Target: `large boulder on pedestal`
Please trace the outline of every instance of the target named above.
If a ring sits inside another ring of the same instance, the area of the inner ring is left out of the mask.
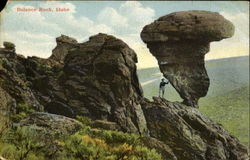
[[[209,79],[204,64],[204,56],[209,50],[209,42],[216,41],[231,37],[234,33],[234,25],[218,13],[206,11],[183,11],[169,14],[160,18],[152,23],[144,27],[141,33],[141,38],[147,45],[150,51],[157,59],[160,69],[163,74],[170,82],[184,100],[184,103],[189,106],[198,107],[198,101],[200,97],[204,97],[207,93],[209,86]]]

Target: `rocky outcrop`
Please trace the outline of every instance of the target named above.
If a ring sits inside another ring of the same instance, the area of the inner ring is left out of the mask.
[[[231,24],[215,13],[196,11],[191,11],[172,14],[161,18],[150,25],[145,27],[141,35],[153,54],[157,57],[161,70],[178,91],[184,100],[185,104],[177,102],[170,102],[164,99],[154,98],[153,102],[145,99],[136,73],[137,56],[131,48],[121,40],[106,34],[100,34],[90,37],[88,42],[78,43],[73,39],[64,36],[57,38],[58,45],[55,54],[57,58],[42,59],[37,57],[30,57],[26,58],[19,55],[12,57],[7,54],[1,54],[0,59],[0,110],[7,113],[17,105],[24,103],[29,107],[36,108],[44,108],[48,113],[38,112],[30,115],[19,123],[24,126],[31,126],[49,136],[48,141],[52,140],[55,133],[62,133],[71,134],[81,128],[81,124],[74,119],[77,115],[86,116],[92,119],[89,125],[94,128],[137,133],[142,134],[141,140],[146,147],[156,149],[167,160],[248,160],[248,149],[219,125],[200,113],[197,109],[189,106],[197,106],[197,102],[200,97],[205,96],[209,85],[209,81],[204,65],[204,55],[208,50],[209,42],[231,36],[230,30]],[[188,21],[193,29],[198,29],[197,33],[181,30],[182,26],[188,27]],[[202,29],[211,27],[213,23],[212,31]],[[174,25],[179,29],[174,33]],[[199,28],[199,23],[204,26]],[[161,32],[167,27],[166,32]],[[170,20],[171,24],[167,25]]]
[[[49,59],[43,59],[36,57],[30,57],[26,58],[18,56],[8,59],[5,58],[6,62],[5,68],[0,78],[4,80],[3,89],[12,97],[20,103],[27,103],[28,106],[38,106],[43,108],[47,111],[51,113],[63,115],[70,117],[74,117],[78,115],[87,116],[95,120],[102,120],[116,123],[112,125],[123,131],[137,133],[146,133],[146,122],[140,104],[143,95],[141,87],[139,83],[136,71],[137,56],[133,50],[126,44],[122,41],[112,36],[104,34],[100,34],[90,37],[89,41],[79,45],[75,39],[65,36],[57,37],[57,46],[52,55]],[[62,65],[56,65],[59,61]]]
[[[0,94],[1,104],[0,108],[4,110],[8,114],[7,112],[14,113],[16,112],[16,106],[20,104],[24,104],[27,106],[36,110],[38,110],[42,109],[42,107],[36,98],[29,85],[26,80],[26,76],[20,72],[18,71],[22,70],[22,65],[18,60],[18,56],[14,57],[9,57],[8,55],[4,55],[4,57],[0,57]]]
[[[43,131],[45,130],[51,134],[58,133],[66,135],[64,134],[71,134],[77,131],[82,128],[82,124],[79,122],[75,120],[64,116],[46,113],[41,112],[37,112],[30,115],[26,119],[22,120],[19,124],[22,126],[33,126],[35,129]]]
[[[76,39],[70,37],[65,35],[61,35],[61,36],[56,38],[56,41],[57,45],[52,51],[52,55],[47,59],[49,60],[53,60],[61,64],[64,62],[64,59],[67,54],[68,54],[69,50],[75,47],[76,47],[77,43],[78,43]]]
[[[58,73],[59,77],[43,76],[33,81],[33,87],[42,103],[45,106],[45,110],[55,114],[59,114],[71,117],[75,117],[77,115],[87,116],[97,120],[104,120],[114,122],[120,127],[122,131],[140,133],[146,132],[146,124],[140,104],[143,94],[137,77],[136,68],[137,57],[134,51],[126,44],[122,41],[112,36],[104,34],[99,34],[94,36],[90,37],[89,41],[77,45],[69,51],[65,58],[63,69]]]
[[[137,57],[134,51],[127,46],[124,42],[112,36],[104,34],[99,34],[94,36],[93,36],[86,42],[79,45],[79,48],[74,49],[65,57],[64,75],[60,82],[64,85],[64,91],[67,104],[74,110],[75,114],[78,114],[90,117],[96,119],[102,119],[115,122],[121,127],[123,131],[130,132],[138,132],[143,133],[146,129],[146,123],[141,109],[140,102],[141,98],[143,97],[141,88],[137,78],[136,67]]]
[[[209,43],[212,41],[217,41],[231,37],[234,33],[234,28],[233,24],[217,13],[205,11],[184,11],[182,12],[176,12],[162,17],[150,24],[144,27],[141,33],[141,38],[147,45],[150,51],[157,59],[160,69],[163,74],[170,82],[184,100],[184,104],[195,107],[198,107],[198,101],[200,97],[204,97],[207,93],[209,85],[209,79],[204,64],[204,56],[209,50]]]
[[[4,48],[0,48],[0,57],[6,57],[4,56],[13,57],[16,55],[15,50],[15,44],[11,42],[3,42],[3,44]]]
[[[11,42],[3,42],[3,45],[5,49],[11,51],[11,52],[15,52],[15,44]]]
[[[161,141],[172,149],[175,156],[180,160],[248,160],[248,151],[246,147],[242,145],[239,141],[225,130],[221,125],[217,124],[202,114],[195,108],[186,106],[178,102],[170,102],[166,100],[159,98],[154,97],[154,102],[147,101],[142,105],[148,128],[151,136]]]

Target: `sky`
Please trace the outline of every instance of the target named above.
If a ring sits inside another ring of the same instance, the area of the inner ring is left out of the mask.
[[[1,18],[0,25],[0,44],[2,45],[3,41],[9,41],[15,43],[17,53],[27,56],[35,56],[45,58],[49,57],[52,53],[52,49],[56,46],[55,38],[63,34],[75,38],[80,42],[87,41],[90,36],[100,33],[105,33],[113,35],[127,43],[137,53],[138,59],[138,68],[145,68],[158,66],[155,58],[150,53],[146,46],[140,38],[140,32],[144,26],[152,22],[160,17],[173,12],[191,10],[204,10],[218,12],[235,25],[235,33],[233,37],[217,42],[211,42],[210,52],[206,54],[206,60],[231,57],[249,55],[249,2],[245,1],[46,1],[10,1],[4,11],[0,13]],[[68,8],[69,12],[18,12],[16,8],[51,8],[55,10],[57,8]]]

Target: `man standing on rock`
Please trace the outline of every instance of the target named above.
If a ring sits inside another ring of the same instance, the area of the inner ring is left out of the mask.
[[[164,79],[164,78],[160,79],[163,81],[160,82],[159,89],[159,96],[160,98],[162,93],[162,98],[164,98],[165,86],[165,85],[169,83],[169,81],[165,82]]]

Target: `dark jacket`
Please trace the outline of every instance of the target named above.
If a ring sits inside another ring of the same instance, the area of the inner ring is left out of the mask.
[[[159,87],[164,87],[165,85],[169,83],[170,82],[161,82]]]

